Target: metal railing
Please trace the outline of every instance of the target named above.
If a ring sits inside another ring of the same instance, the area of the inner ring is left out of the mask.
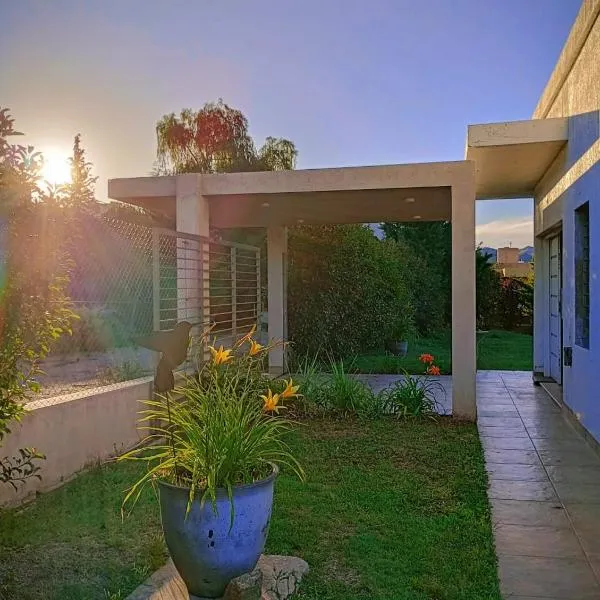
[[[73,333],[62,337],[41,366],[44,372],[39,378],[41,393],[31,398],[37,400],[73,393],[89,393],[91,388],[121,385],[125,381],[152,375],[156,360],[156,354],[139,346],[139,339],[154,331],[172,329],[178,321],[187,320],[193,324],[192,336],[197,336],[210,324],[212,337],[220,344],[229,344],[257,323],[261,313],[260,284],[260,249],[242,244],[220,241],[120,220],[91,216],[85,218],[80,225],[69,291],[74,311],[78,317],[73,324]],[[207,357],[207,347],[205,343],[200,356]]]
[[[155,331],[172,329],[178,321],[189,321],[193,325],[191,336],[198,337],[206,326],[211,326],[211,337],[216,338],[217,343],[228,345],[258,323],[261,311],[261,297],[260,290],[261,272],[260,249],[253,246],[225,241],[215,241],[203,237],[165,229],[154,228],[153,233],[153,322]]]

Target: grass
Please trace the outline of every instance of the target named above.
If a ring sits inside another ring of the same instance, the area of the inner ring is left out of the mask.
[[[290,472],[279,477],[267,552],[303,556],[312,567],[299,597],[304,600],[500,600],[498,588],[483,457],[475,426],[447,420],[338,419],[330,418],[310,420],[293,435],[290,444],[307,470],[308,480],[303,484]],[[122,492],[137,476],[137,465],[117,464],[94,469],[21,510],[4,512],[0,520],[0,579],[5,598],[27,600],[118,600],[125,597],[164,561],[166,555],[160,535],[157,504],[151,489],[143,495],[132,516],[122,524],[119,513]]]
[[[449,374],[451,370],[451,333],[443,333],[429,337],[423,337],[409,343],[409,352],[407,357],[401,358],[381,353],[363,355],[349,359],[346,363],[347,368],[355,372],[395,374],[406,370],[410,373],[423,373],[423,366],[418,359],[420,353],[432,353],[436,359],[436,364],[440,367],[442,374]],[[532,336],[525,334],[506,331],[490,331],[477,334],[477,369],[528,371],[532,370]]]

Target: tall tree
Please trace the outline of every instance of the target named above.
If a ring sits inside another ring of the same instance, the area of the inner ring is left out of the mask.
[[[77,134],[74,139],[73,148],[73,153],[69,160],[71,171],[71,181],[61,186],[61,193],[65,195],[71,205],[75,207],[88,208],[95,204],[95,187],[98,177],[92,175],[92,164],[86,159],[85,150],[81,145],[81,134]]]
[[[221,100],[215,103],[207,103],[200,110],[183,109],[178,116],[173,113],[165,115],[156,124],[157,144],[157,172],[160,174],[196,172],[201,173],[211,173],[288,170],[295,168],[297,151],[293,142],[280,138],[268,137],[262,147],[257,150],[253,140],[248,131],[248,121],[241,111],[230,107]]]
[[[69,258],[65,242],[68,233],[64,226],[64,209],[55,198],[44,193],[38,185],[41,157],[33,148],[11,143],[10,137],[22,134],[14,129],[14,120],[7,109],[0,109],[0,236],[2,243],[0,250],[0,446],[12,423],[25,412],[24,401],[39,389],[36,377],[40,371],[39,364],[47,355],[52,345],[61,334],[69,330],[73,316],[67,290],[72,263]],[[14,483],[36,474],[35,459],[40,456],[32,449],[23,449],[17,457],[0,459],[0,482]]]

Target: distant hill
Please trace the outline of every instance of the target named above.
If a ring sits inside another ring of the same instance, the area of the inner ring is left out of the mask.
[[[520,250],[520,260],[524,262],[532,262],[534,258],[534,247],[532,246],[527,246]]]
[[[520,250],[520,260],[527,263],[533,261],[534,255],[534,246],[526,246]],[[494,263],[497,261],[497,249],[489,247],[482,247],[481,249],[483,253],[489,255],[489,262]]]
[[[483,254],[487,254],[489,256],[488,261],[488,262],[495,263],[497,260],[497,250],[493,248],[489,247],[482,247],[481,250]]]

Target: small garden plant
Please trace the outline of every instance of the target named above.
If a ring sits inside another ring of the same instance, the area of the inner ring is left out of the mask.
[[[445,395],[445,391],[439,380],[431,378],[441,374],[440,369],[435,363],[435,358],[429,353],[420,354],[419,360],[423,365],[424,371],[423,375],[414,375],[404,371],[401,378],[390,387],[376,393],[365,383],[355,376],[348,373],[343,362],[330,359],[326,374],[320,372],[318,358],[300,360],[298,370],[298,375],[304,393],[302,402],[296,403],[303,411],[335,411],[345,414],[356,414],[366,417],[377,417],[391,415],[398,417],[419,416],[433,416],[439,413],[438,395]]]

